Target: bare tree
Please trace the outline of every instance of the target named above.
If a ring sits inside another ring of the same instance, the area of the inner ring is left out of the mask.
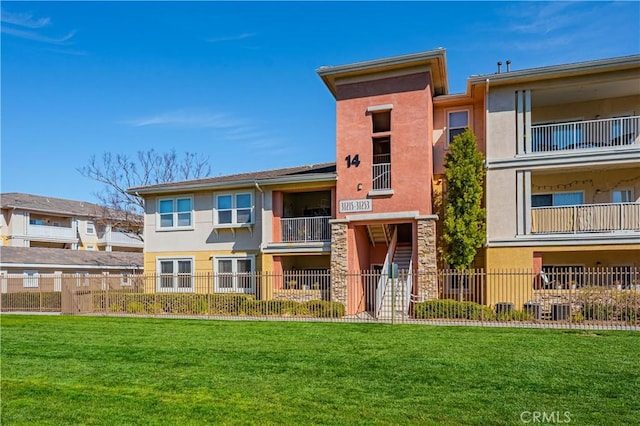
[[[105,218],[112,223],[138,223],[144,210],[143,198],[127,193],[127,188],[184,180],[195,179],[209,175],[210,171],[209,158],[199,154],[186,152],[183,156],[179,156],[174,150],[164,153],[159,153],[152,149],[148,151],[138,151],[134,157],[124,154],[105,153],[99,158],[92,156],[86,166],[77,169],[81,175],[101,183],[105,186],[103,190],[94,194],[104,209]]]

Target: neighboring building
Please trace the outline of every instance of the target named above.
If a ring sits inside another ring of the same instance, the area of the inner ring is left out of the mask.
[[[143,260],[142,252],[113,252],[97,251],[93,252],[55,248],[31,247],[20,247],[0,246],[0,261],[1,293],[13,293],[25,291],[60,291],[62,282],[63,276],[76,275],[72,279],[84,280],[98,275],[115,277],[120,285],[128,285],[128,281],[133,274],[142,274]]]
[[[118,251],[141,252],[144,246],[140,233],[142,218],[136,214],[124,217],[122,213],[91,203],[19,193],[0,193],[0,207],[2,211],[0,218],[0,233],[2,237],[2,245],[16,247],[32,247],[98,251]]]
[[[143,266],[143,254],[138,252],[93,252],[75,251],[62,249],[15,247],[0,246],[0,272],[10,274],[23,274],[27,276],[34,276],[50,274],[116,274],[114,275],[141,273]]]
[[[156,281],[154,290],[254,292],[261,298],[279,297],[278,291],[288,284],[279,279],[257,281],[241,274],[255,271],[277,275],[288,271],[329,270],[336,276],[367,270],[385,273],[392,262],[402,268],[424,273],[404,283],[415,300],[439,298],[434,272],[438,265],[436,253],[444,178],[444,157],[451,139],[468,127],[476,134],[479,148],[486,156],[487,245],[478,255],[474,266],[488,269],[515,268],[553,272],[558,266],[640,266],[640,56],[635,56],[470,77],[465,94],[448,94],[445,49],[427,52],[320,69],[318,73],[336,99],[336,163],[130,188],[145,199],[145,271],[175,277]],[[382,304],[386,290],[366,285],[361,276],[346,280],[333,280],[325,297],[345,304],[350,314]],[[177,279],[179,273],[213,273],[216,279],[200,281],[202,287]],[[481,298],[484,304],[502,300],[492,294],[490,281]],[[517,303],[529,300],[534,287],[529,283]]]

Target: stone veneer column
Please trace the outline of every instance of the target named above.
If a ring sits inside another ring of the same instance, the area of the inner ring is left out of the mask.
[[[430,215],[417,218],[417,234],[418,266],[417,264],[418,278],[417,293],[419,301],[428,300],[433,300],[438,298],[437,266],[436,252],[437,254],[436,241],[436,220],[439,218],[435,215]]]
[[[347,270],[348,266],[347,251],[347,232],[348,226],[346,221],[332,220],[331,222],[331,277],[330,300],[347,305]]]

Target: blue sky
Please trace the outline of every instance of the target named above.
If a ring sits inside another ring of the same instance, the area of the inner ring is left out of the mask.
[[[91,156],[108,152],[133,154],[139,150],[198,152],[209,156],[213,175],[335,161],[335,106],[333,98],[316,73],[317,68],[424,51],[439,47],[446,47],[450,93],[464,92],[469,75],[495,72],[497,61],[511,60],[513,70],[640,53],[640,2],[490,2],[348,2],[284,3],[254,2],[134,2],[6,2],[2,3],[1,50],[2,192],[21,192],[90,201],[101,186],[81,176],[75,169],[86,164]]]

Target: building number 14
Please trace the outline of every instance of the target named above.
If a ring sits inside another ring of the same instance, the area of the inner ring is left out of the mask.
[[[353,164],[353,166],[357,167],[360,165],[359,154],[357,154],[352,158],[349,154],[345,159],[347,164],[347,168],[350,168]]]

